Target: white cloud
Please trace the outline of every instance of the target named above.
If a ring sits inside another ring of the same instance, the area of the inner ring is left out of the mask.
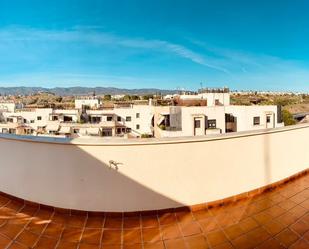
[[[227,85],[234,86],[238,88],[257,88],[259,87],[267,89],[304,89],[309,90],[309,75],[308,66],[305,62],[286,59],[265,54],[256,54],[245,51],[241,51],[211,46],[205,42],[197,41],[191,41],[190,48],[180,44],[158,39],[150,39],[125,37],[102,31],[94,27],[78,27],[68,30],[52,30],[34,29],[22,27],[11,27],[0,29],[0,52],[6,56],[0,57],[0,64],[9,68],[16,66],[16,60],[31,61],[31,59],[41,61],[39,50],[32,50],[28,53],[23,53],[23,49],[38,44],[45,45],[40,47],[50,49],[49,43],[58,44],[84,43],[93,46],[113,48],[123,48],[134,53],[139,53],[139,51],[154,52],[165,55],[173,55],[190,61],[198,65],[213,69],[213,71],[205,70],[201,67],[195,72],[181,72],[177,71],[165,72],[160,75],[151,75],[157,79],[151,79],[147,84],[147,73],[138,75],[128,71],[123,73],[137,77],[131,79],[118,76],[107,76],[101,75],[91,76],[91,72],[98,72],[95,70],[84,70],[85,75],[80,75],[76,74],[67,76],[62,74],[52,77],[52,71],[48,72],[44,71],[44,76],[36,76],[30,77],[31,71],[28,75],[24,75],[17,79],[21,81],[25,78],[29,78],[28,83],[32,80],[36,80],[36,82],[44,81],[52,84],[57,81],[68,82],[71,78],[73,83],[94,82],[126,82],[133,85],[137,82],[151,85],[157,82],[172,82],[176,85],[176,81],[193,83],[207,78],[204,83],[210,82],[214,84]],[[14,52],[12,48],[9,52],[10,44],[17,44],[16,56],[11,59],[10,54]],[[54,72],[62,73],[70,72],[70,68],[65,67],[60,70],[55,69]],[[11,78],[6,80],[12,80],[17,77],[16,70],[12,70]],[[34,74],[47,69],[45,68],[51,66],[47,62],[47,66],[39,68]],[[52,65],[61,67],[61,63],[57,61],[58,62]],[[108,69],[100,72],[111,73]],[[5,75],[2,75],[2,81],[5,80]],[[125,52],[119,49],[118,52]],[[73,73],[78,70],[72,70]],[[81,63],[82,66],[86,65]]]
[[[4,29],[0,29],[0,42],[31,42],[37,41],[48,42],[52,41],[61,42],[82,42],[97,45],[103,45],[127,47],[128,48],[144,49],[177,55],[179,57],[187,59],[195,63],[221,72],[228,73],[228,70],[218,65],[216,61],[212,61],[211,58],[206,59],[201,55],[182,45],[162,40],[150,40],[139,38],[132,38],[124,37],[105,32],[100,32],[91,28],[76,27],[70,30],[49,30],[35,29],[20,27],[11,27]]]

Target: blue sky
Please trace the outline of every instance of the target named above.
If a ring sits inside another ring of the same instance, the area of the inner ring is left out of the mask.
[[[189,89],[197,89],[202,81],[204,86],[228,86],[233,89],[253,89],[309,91],[309,19],[308,14],[309,0],[221,0],[187,1],[159,0],[155,1],[139,0],[130,1],[60,0],[47,1],[37,0],[0,0],[0,86],[42,86],[46,87],[63,86],[110,86],[126,88],[148,88],[152,87],[168,89],[184,88]]]

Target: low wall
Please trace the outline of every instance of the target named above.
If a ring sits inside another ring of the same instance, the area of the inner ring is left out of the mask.
[[[93,211],[110,211],[115,212],[162,209],[196,204],[213,201],[255,189],[280,180],[307,169],[309,164],[309,124],[261,131],[219,135],[211,137],[199,137],[164,139],[136,140],[107,140],[77,139],[73,140],[15,136],[5,135],[0,135],[0,190],[11,195],[38,203],[64,208]]]

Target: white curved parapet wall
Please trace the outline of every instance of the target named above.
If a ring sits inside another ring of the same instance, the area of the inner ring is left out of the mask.
[[[255,189],[283,179],[308,168],[309,162],[309,124],[261,131],[240,133],[208,137],[173,139],[129,140],[58,139],[4,135],[0,135],[0,190],[11,195],[38,203],[64,208],[91,211],[107,211],[116,212],[152,210],[191,205],[213,201]]]

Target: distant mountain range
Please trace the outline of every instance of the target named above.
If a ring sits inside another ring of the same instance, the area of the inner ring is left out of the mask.
[[[0,87],[0,95],[29,95],[37,93],[44,92],[52,93],[58,95],[64,96],[79,95],[91,95],[94,93],[97,95],[109,94],[113,95],[122,94],[128,94],[132,95],[134,94],[139,95],[154,94],[158,93],[165,94],[169,94],[176,93],[176,90],[165,90],[152,88],[138,89],[126,89],[110,87],[75,87],[63,87],[65,88],[59,87],[52,88],[34,87]]]

